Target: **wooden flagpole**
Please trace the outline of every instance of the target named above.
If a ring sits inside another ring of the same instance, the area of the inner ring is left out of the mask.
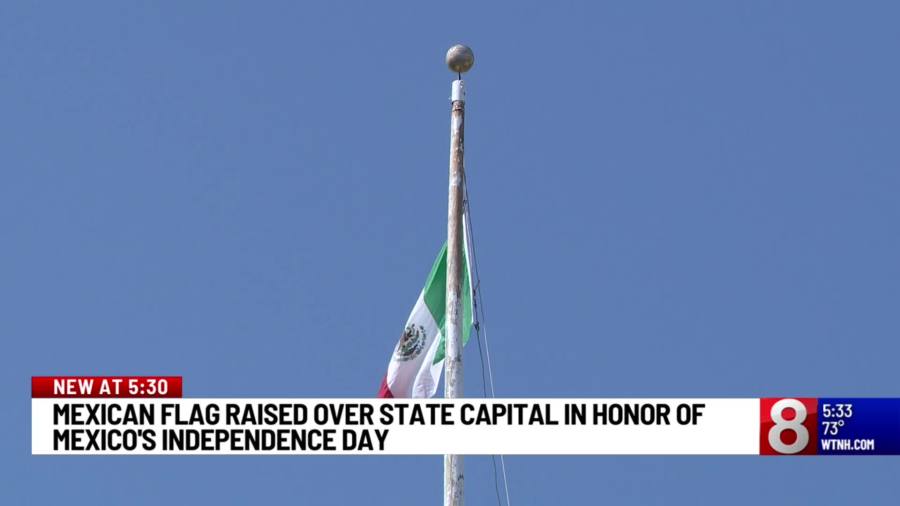
[[[458,79],[452,82],[451,108],[448,220],[446,309],[445,398],[463,398],[462,329],[462,281],[463,241],[462,237],[464,168],[464,132],[465,90],[461,75],[472,67],[475,59],[472,50],[464,45],[455,45],[447,52],[446,61],[449,68],[457,73]],[[460,506],[464,504],[463,493],[464,478],[462,455],[444,455],[444,506]]]

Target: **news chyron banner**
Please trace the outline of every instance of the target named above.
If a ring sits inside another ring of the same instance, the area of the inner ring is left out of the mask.
[[[486,454],[569,455],[900,455],[900,398],[798,398],[484,399],[276,399],[183,398],[181,376],[140,377],[32,377],[32,453],[36,455],[167,455],[376,454],[395,455]]]

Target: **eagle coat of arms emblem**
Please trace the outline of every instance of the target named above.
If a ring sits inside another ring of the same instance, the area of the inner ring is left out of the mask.
[[[396,359],[402,361],[406,361],[414,359],[421,353],[424,348],[427,336],[423,325],[409,324],[404,330],[398,343],[394,354]]]

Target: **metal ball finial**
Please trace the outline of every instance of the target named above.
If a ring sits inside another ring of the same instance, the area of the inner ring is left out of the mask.
[[[474,64],[474,54],[470,47],[458,44],[452,47],[447,51],[446,58],[446,62],[450,70],[459,74],[464,73],[471,69]]]

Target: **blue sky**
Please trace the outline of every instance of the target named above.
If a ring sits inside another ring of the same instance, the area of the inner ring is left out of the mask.
[[[4,3],[0,8],[0,330],[3,344],[0,391],[7,406],[1,427],[0,494],[6,504],[435,504],[441,499],[440,457],[262,457],[38,458],[29,455],[29,376],[40,374],[183,374],[187,397],[361,397],[374,395],[397,337],[445,234],[450,75],[442,61],[447,47],[461,40],[475,48],[477,63],[468,77],[467,164],[498,395],[516,397],[710,396],[900,396],[897,379],[900,291],[900,128],[899,7],[892,2],[559,2],[459,3],[210,2],[126,3],[114,2]],[[513,504],[897,504],[898,458],[514,457],[508,460]],[[490,460],[479,456],[466,460],[468,504],[494,504]],[[466,392],[481,393],[476,347],[468,347]]]

